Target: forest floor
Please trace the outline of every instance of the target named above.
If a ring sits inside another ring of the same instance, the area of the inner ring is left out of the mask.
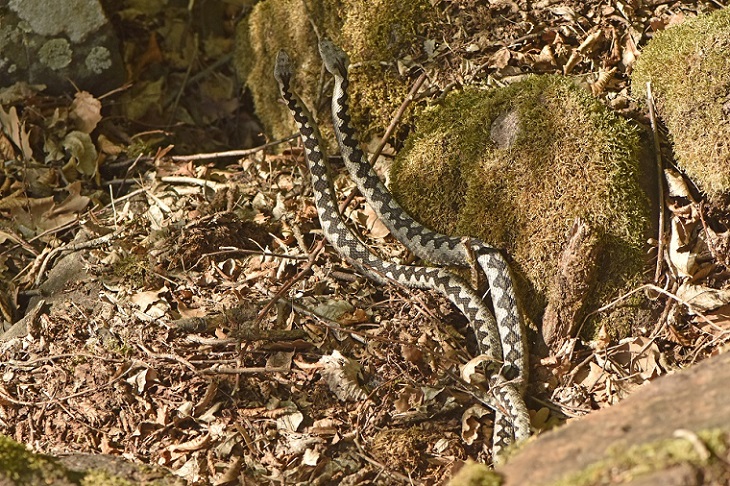
[[[117,455],[143,463],[165,466],[190,484],[435,484],[446,480],[467,458],[490,463],[491,418],[455,376],[474,352],[465,318],[444,298],[432,292],[375,285],[353,271],[323,240],[298,139],[265,143],[230,64],[234,24],[246,11],[227,3],[215,20],[178,6],[138,16],[121,7],[110,16],[122,40],[132,87],[101,98],[81,91],[73,97],[52,97],[31,90],[4,103],[0,149],[6,161],[0,192],[0,282],[6,333],[0,339],[0,432],[44,453],[90,452]],[[627,90],[627,71],[653,33],[688,17],[722,7],[718,1],[680,2],[646,1],[637,9],[628,2],[530,2],[485,2],[457,0],[438,3],[454,28],[444,33],[454,52],[432,78],[443,87],[490,75],[498,79],[530,72],[564,72],[585,80],[608,105],[647,127],[648,118]],[[644,382],[714,354],[730,337],[727,307],[696,315],[662,293],[653,304],[659,318],[620,341],[574,339],[562,354],[532,357],[532,380],[527,401],[536,433],[619,401]],[[45,139],[64,139],[76,119],[95,124],[91,134],[99,153],[94,176],[71,175],[66,159],[45,163]],[[361,227],[367,241],[391,254],[404,254],[385,230]],[[729,259],[716,255],[708,264],[715,283],[727,281]],[[359,195],[351,202],[352,220],[367,220],[371,212]],[[177,43],[166,37],[181,20],[190,34]],[[30,154],[13,142],[10,132],[28,135]],[[548,46],[555,58],[571,60],[559,66],[546,62]],[[710,220],[724,208],[711,212],[697,204],[698,214]],[[484,30],[484,18],[495,18],[495,28]],[[342,183],[343,197],[355,186]]]

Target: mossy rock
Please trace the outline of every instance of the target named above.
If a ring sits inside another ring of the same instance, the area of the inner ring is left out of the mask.
[[[471,461],[467,461],[449,481],[446,486],[499,486],[504,483],[503,478],[488,467],[487,465]]]
[[[140,484],[155,486],[181,486],[183,481],[164,470],[131,463],[115,456],[82,454],[66,456],[59,458],[31,452],[24,446],[0,434],[0,485],[33,485],[50,484],[60,486],[130,486]]]
[[[672,137],[677,163],[702,191],[713,197],[730,192],[730,93],[730,9],[722,9],[711,14],[697,17],[659,33],[646,46],[636,64],[631,78],[633,95],[643,100],[646,95],[646,83],[650,82],[658,110]]]
[[[596,260],[597,272],[585,304],[593,309],[639,281],[644,264],[643,249],[649,226],[648,200],[639,184],[641,146],[637,130],[567,79],[559,76],[535,76],[501,89],[488,91],[473,88],[450,94],[443,102],[424,113],[393,166],[391,175],[392,191],[405,209],[425,225],[447,234],[475,236],[506,251],[514,260],[514,269],[528,281],[519,285],[529,318],[538,321],[554,285],[559,260],[575,222],[579,219],[591,227],[595,240],[591,246],[601,248]],[[624,334],[637,314],[626,309],[610,315],[617,320],[611,327],[615,334]]]
[[[325,102],[314,106],[321,98],[319,94],[322,66],[317,47],[318,40],[313,27],[315,24],[320,35],[331,39],[348,52],[352,61],[350,95],[354,122],[366,133],[384,129],[409,91],[409,79],[398,74],[396,67],[397,61],[407,56],[417,57],[422,54],[422,42],[418,42],[420,25],[430,24],[437,12],[428,0],[401,1],[397,0],[315,0],[304,2],[300,0],[264,0],[256,5],[248,17],[240,22],[237,33],[235,65],[240,78],[245,81],[253,96],[257,114],[272,137],[279,138],[295,132],[295,126],[287,109],[278,102],[280,95],[272,74],[275,57],[279,49],[285,49],[289,54],[295,67],[293,87],[323,123],[330,123],[329,105]]]

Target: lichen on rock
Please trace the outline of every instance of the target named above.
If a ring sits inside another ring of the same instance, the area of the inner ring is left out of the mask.
[[[702,191],[713,197],[730,192],[730,9],[721,9],[712,14],[696,17],[659,33],[644,48],[632,74],[632,93],[641,100],[645,99],[647,82],[651,82],[652,91],[659,113],[666,125],[673,142],[677,163]]]
[[[8,5],[22,19],[28,23],[33,33],[44,36],[56,36],[63,33],[74,43],[82,42],[91,33],[102,27],[107,21],[100,4],[86,0],[67,0],[50,2],[43,0],[9,0]]]
[[[62,69],[68,66],[72,60],[72,51],[68,41],[62,38],[55,38],[47,41],[38,51],[39,61],[51,69],[56,70]]]
[[[117,38],[108,21],[98,0],[59,0],[52,2],[37,0],[11,0],[0,8],[0,86],[7,86],[19,82],[46,86],[48,94],[58,94],[79,89],[101,94],[119,87],[124,82],[125,74]]]

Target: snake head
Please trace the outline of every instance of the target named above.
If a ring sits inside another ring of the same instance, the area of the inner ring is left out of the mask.
[[[331,74],[345,77],[347,73],[347,69],[349,62],[348,56],[343,50],[328,39],[324,39],[319,42],[319,51],[326,68]]]
[[[291,67],[291,61],[289,56],[283,49],[278,52],[275,64],[274,71],[274,76],[278,83],[283,84],[288,84],[290,80],[292,72]]]

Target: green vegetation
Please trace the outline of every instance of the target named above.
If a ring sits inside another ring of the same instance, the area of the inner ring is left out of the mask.
[[[428,226],[448,234],[476,236],[498,247],[506,249],[516,262],[516,270],[527,278],[530,298],[523,300],[532,319],[537,321],[550,293],[560,256],[576,219],[587,222],[601,238],[597,288],[590,295],[589,308],[604,304],[619,291],[638,282],[643,265],[643,247],[648,226],[648,201],[639,186],[639,138],[635,129],[567,79],[559,76],[532,77],[503,89],[488,91],[473,89],[453,93],[422,116],[415,132],[397,158],[392,170],[392,190],[403,206],[416,218]],[[620,335],[631,322],[628,315],[613,314],[612,332]],[[529,292],[523,283],[521,291],[524,296]]]
[[[721,9],[710,15],[703,15],[661,32],[644,48],[632,75],[632,92],[638,98],[645,99],[647,82],[651,82],[653,94],[660,114],[669,130],[678,164],[702,191],[713,197],[730,192],[730,95],[730,9]]]
[[[308,11],[300,0],[266,0],[257,4],[249,16],[239,24],[237,38],[236,69],[251,91],[258,115],[274,139],[294,133],[295,128],[289,113],[278,101],[279,97],[278,88],[272,76],[274,59],[279,49],[286,49],[296,67],[294,88],[325,124],[330,124],[329,105],[321,103],[313,108],[320,100],[321,61],[317,49],[318,39],[311,24],[316,25],[321,36],[330,38],[340,45],[350,54],[352,63],[350,96],[354,121],[366,134],[373,130],[384,130],[409,90],[408,79],[400,76],[395,68],[398,60],[420,52],[421,46],[418,36],[418,27],[430,23],[436,12],[428,0],[406,2],[395,0],[315,0],[307,3]]]
[[[493,471],[486,465],[470,461],[461,467],[461,468],[451,479],[448,483],[448,486],[500,486],[503,482],[502,477]]]
[[[140,478],[146,475],[150,475],[150,480],[145,480],[143,484],[156,485],[164,485],[181,484],[175,477],[168,477],[153,468],[125,463],[129,468],[126,472],[120,469],[120,474],[97,468],[92,468],[82,471],[73,470],[65,466],[56,458],[41,454],[36,454],[28,450],[22,445],[5,436],[0,435],[0,484],[33,486],[44,484],[63,486],[131,486],[135,484],[140,484]],[[135,476],[131,479],[125,479],[124,475]],[[100,455],[99,457],[112,457]]]
[[[57,484],[61,485],[77,483],[78,477],[70,478],[71,473],[49,456],[33,454],[22,445],[5,436],[0,436],[0,483],[7,481],[11,484]]]
[[[618,478],[637,479],[653,472],[665,470],[678,465],[687,464],[704,469],[703,484],[720,484],[720,482],[715,483],[712,478],[722,479],[726,466],[720,458],[726,457],[728,449],[727,434],[720,429],[698,432],[696,442],[685,438],[676,438],[659,440],[651,443],[638,445],[627,449],[614,450],[608,454],[608,458],[592,465],[579,473],[562,479],[552,486],[590,486],[610,483],[615,485]]]

